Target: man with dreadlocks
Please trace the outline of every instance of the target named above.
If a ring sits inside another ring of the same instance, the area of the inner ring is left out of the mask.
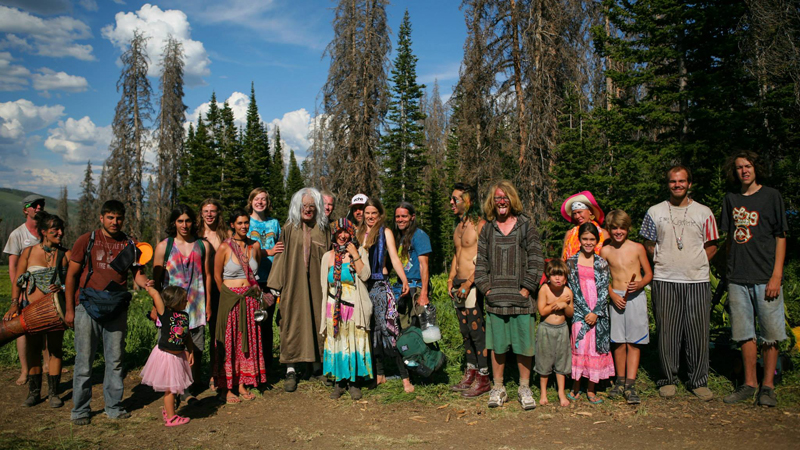
[[[470,398],[479,396],[491,390],[486,347],[483,307],[483,297],[474,285],[475,265],[478,247],[478,237],[485,223],[480,212],[480,203],[477,192],[472,186],[462,183],[456,183],[450,198],[450,207],[458,219],[453,238],[455,252],[448,278],[448,291],[454,302],[466,356],[467,365],[465,373],[461,381],[450,389],[454,391],[462,392],[462,396]]]

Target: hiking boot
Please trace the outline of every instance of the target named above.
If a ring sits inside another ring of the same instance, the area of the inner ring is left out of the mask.
[[[491,382],[488,374],[482,376],[477,370],[475,378],[469,390],[462,392],[462,397],[468,398],[472,398],[480,396],[492,390]]]
[[[761,406],[776,407],[777,405],[777,397],[775,393],[774,388],[766,386],[762,386],[757,397],[757,405]]]
[[[351,384],[348,390],[352,400],[360,400],[362,397],[362,392],[360,388],[354,384]]]
[[[478,370],[474,368],[467,368],[460,382],[452,386],[451,386],[450,390],[455,392],[466,391],[471,387],[478,373]]]
[[[324,386],[329,387],[334,385],[333,381],[328,378],[327,376],[320,373],[316,374],[312,378],[322,383]]]
[[[493,408],[502,406],[508,397],[504,386],[497,388],[492,388],[490,392],[490,396],[488,402],[488,407]]]
[[[741,401],[752,400],[757,391],[756,387],[754,387],[744,384],[742,384],[735,389],[732,393],[728,395],[723,398],[723,402],[727,404],[731,404],[741,402]]]
[[[83,426],[90,425],[91,423],[91,417],[81,417],[83,418],[72,419],[72,424],[79,426]]]
[[[59,374],[57,375],[48,375],[48,387],[49,391],[48,395],[50,407],[54,408],[58,408],[63,406],[63,401],[59,398],[58,394],[58,390],[60,382],[61,375]]]
[[[536,408],[536,403],[531,390],[529,386],[520,386],[518,390],[518,400],[522,406],[523,410],[532,410]]]
[[[29,407],[35,406],[37,404],[41,401],[41,395],[42,373],[37,375],[28,375],[27,379],[28,379],[29,392],[27,397],[23,404],[24,406]]]
[[[612,388],[608,391],[608,398],[610,399],[614,399],[618,398],[624,394],[624,382],[622,383],[616,382]]]
[[[711,390],[705,386],[701,386],[703,387],[698,387],[692,390],[692,393],[699,399],[703,401],[710,401],[714,396]]]
[[[292,371],[286,373],[284,384],[284,388],[285,392],[295,392],[297,388],[297,376],[296,372]]]
[[[668,385],[661,386],[659,389],[659,395],[664,398],[670,398],[675,396],[677,391],[676,386],[672,384],[668,384]]]
[[[628,404],[640,404],[641,400],[637,393],[635,386],[631,386],[626,388],[623,393],[624,397]]]
[[[343,381],[339,381],[341,382],[336,383],[332,392],[330,395],[330,398],[335,400],[338,399],[344,394],[345,390],[345,382]]]

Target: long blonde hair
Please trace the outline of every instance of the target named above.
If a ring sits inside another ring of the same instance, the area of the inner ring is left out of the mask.
[[[502,190],[509,199],[510,208],[513,215],[517,216],[523,212],[523,207],[517,191],[513,185],[509,180],[500,180],[491,187],[485,200],[483,208],[487,220],[491,221],[496,219],[496,204],[494,200],[494,194],[497,189]]]
[[[369,198],[365,204],[365,209],[370,206],[374,207],[378,210],[379,218],[375,225],[371,229],[368,235],[366,235],[367,224],[365,220],[363,220],[357,231],[357,236],[358,242],[361,242],[363,247],[368,250],[378,241],[379,232],[384,223],[384,215],[385,211],[380,201],[375,198]]]

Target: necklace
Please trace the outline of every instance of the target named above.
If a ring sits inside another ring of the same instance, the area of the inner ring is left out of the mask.
[[[50,267],[51,262],[54,258],[54,251],[57,250],[46,245],[42,241],[41,246],[42,249],[45,253],[45,259],[48,267]]]
[[[677,234],[672,214],[671,203],[668,202],[669,211],[670,217],[670,222],[672,226],[673,232],[676,239],[678,250],[683,250],[683,245],[682,238],[685,230],[686,220],[687,215],[689,207],[692,203],[687,204],[686,208],[684,212],[684,216],[680,236]]]

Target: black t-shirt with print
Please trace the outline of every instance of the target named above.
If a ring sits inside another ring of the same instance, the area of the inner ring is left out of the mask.
[[[767,284],[772,275],[775,261],[776,243],[774,238],[785,236],[788,226],[783,199],[778,191],[763,185],[758,191],[748,196],[733,192],[726,194],[723,204],[720,230],[727,232],[730,242],[727,269],[728,281],[739,284]]]

